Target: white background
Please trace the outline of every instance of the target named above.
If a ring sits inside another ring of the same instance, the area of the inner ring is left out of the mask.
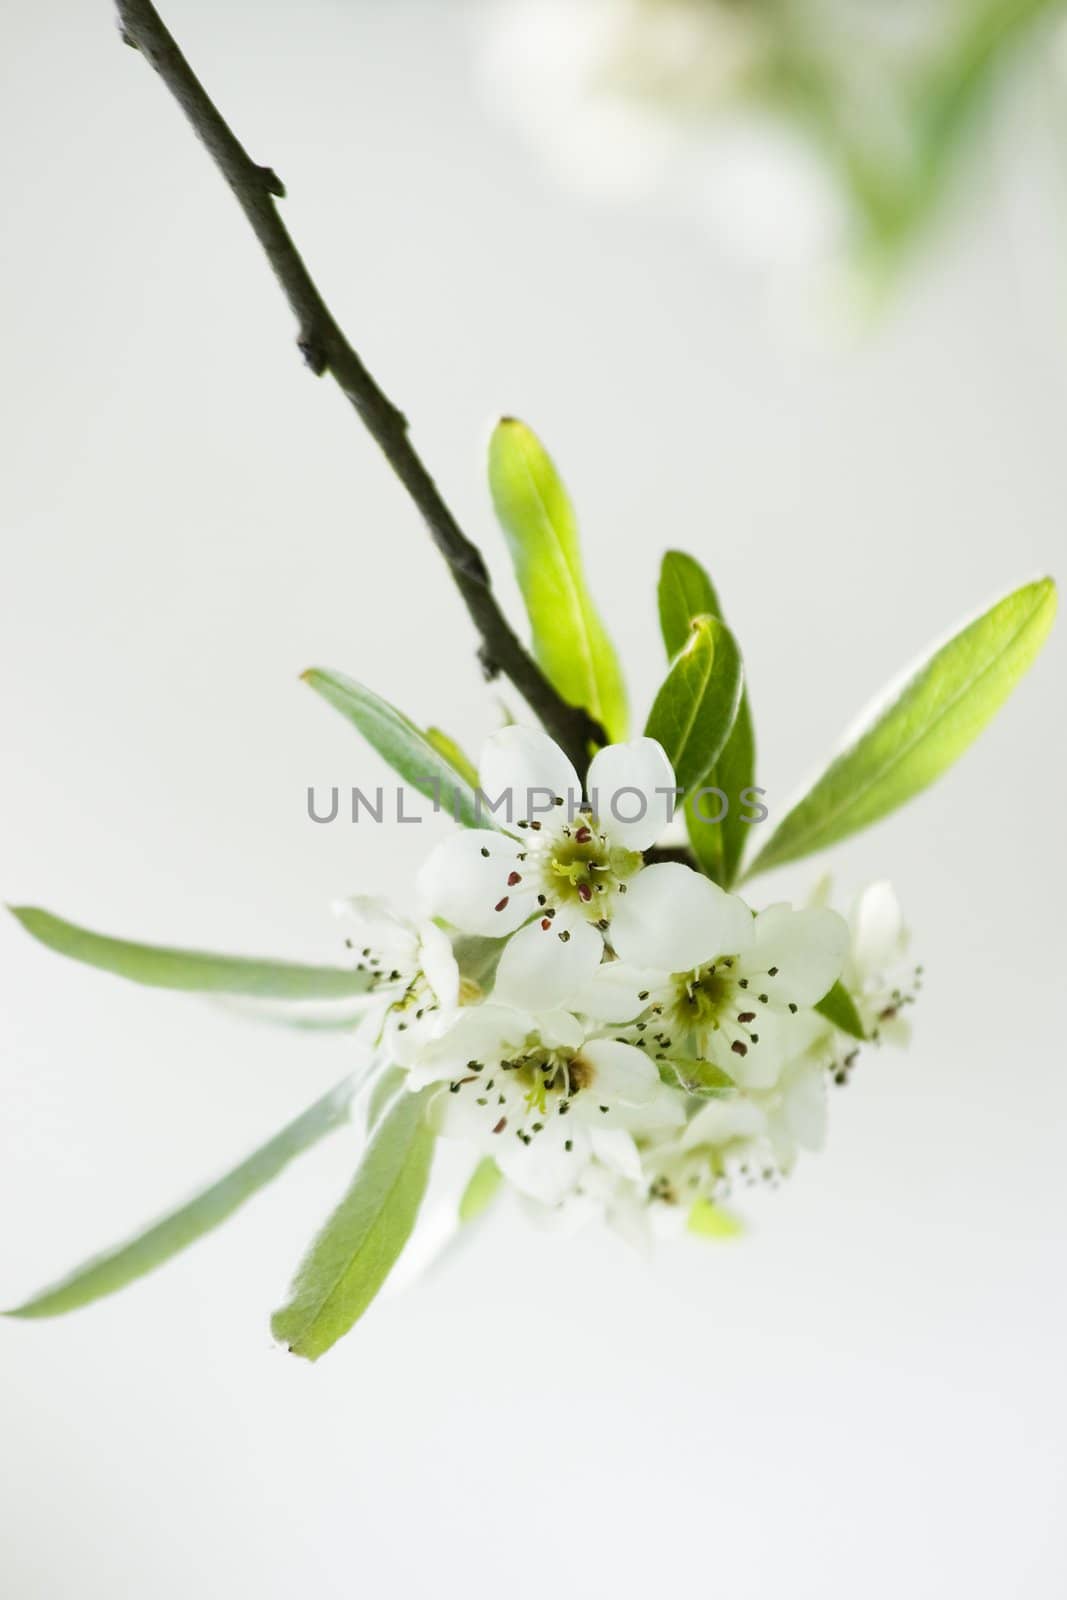
[[[13,1600],[145,1596],[665,1594],[1055,1597],[1065,1592],[1064,1236],[1063,641],[1059,636],[999,721],[942,786],[832,858],[843,887],[888,874],[904,899],[928,977],[910,1054],[872,1053],[834,1103],[829,1149],[755,1206],[744,1243],[673,1246],[649,1264],[599,1233],[562,1241],[501,1217],[443,1270],[387,1301],[316,1368],[273,1348],[267,1323],[305,1242],[346,1183],[357,1136],[337,1135],[218,1234],[116,1299],[54,1324],[0,1324],[0,1589]],[[624,653],[641,716],[662,666],[652,592],[661,549],[679,544],[709,564],[747,651],[765,784],[777,809],[873,690],[962,614],[1061,561],[1067,484],[1060,202],[1034,103],[1008,105],[980,187],[871,333],[827,341],[768,325],[765,296],[689,222],[649,206],[610,210],[556,187],[536,158],[480,109],[467,33],[448,5],[171,1],[167,17],[252,150],[289,184],[285,213],[355,343],[413,420],[416,440],[513,601],[482,478],[486,429],[503,410],[530,420],[554,450],[580,508],[591,579]],[[350,671],[475,748],[497,713],[480,686],[464,614],[410,506],[331,385],[301,372],[287,312],[232,201],[145,64],[118,44],[106,2],[6,8],[0,50],[3,209],[0,662],[0,893],[126,935],[324,960],[336,954],[328,901],[353,889],[406,892],[420,853],[443,828],[314,828],[303,810],[306,785],[386,782],[385,768],[297,679],[313,662]],[[279,1033],[63,963],[0,923],[0,1303],[10,1304],[234,1161],[345,1072],[346,1044]],[[810,873],[768,887],[801,893]]]

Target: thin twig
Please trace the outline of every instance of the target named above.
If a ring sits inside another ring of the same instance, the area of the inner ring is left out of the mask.
[[[487,678],[504,673],[584,775],[591,743],[605,743],[604,731],[588,713],[564,701],[520,642],[498,606],[481,552],[463,533],[409,439],[405,416],[384,394],[349,343],[323,299],[280,216],[275,201],[285,196],[284,186],[272,169],[253,162],[205,91],[149,0],[116,0],[123,40],[141,52],[172,94],[228,184],[255,233],[298,324],[298,346],[314,374],[330,373],[380,448],[417,507],[462,596],[481,641],[479,657]]]

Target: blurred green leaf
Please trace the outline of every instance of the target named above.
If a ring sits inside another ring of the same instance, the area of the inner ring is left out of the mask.
[[[572,506],[553,463],[534,433],[519,421],[505,417],[495,428],[489,447],[489,482],[495,510],[508,544],[516,574],[530,620],[534,656],[563,700],[587,710],[603,725],[612,741],[625,739],[628,719],[625,685],[618,659],[586,585],[581,563],[577,525]]]
[[[843,1032],[859,1040],[866,1040],[868,1036],[852,996],[846,987],[838,980],[827,994],[814,1008],[822,1016]]]
[[[352,1328],[376,1296],[412,1232],[428,1181],[435,1140],[424,1119],[425,1094],[401,1094],[377,1125],[349,1190],[314,1241],[297,1274],[288,1304],[272,1317],[272,1334],[295,1354],[315,1361]]]
[[[881,819],[932,783],[968,748],[1006,699],[1036,657],[1051,626],[1056,608],[1055,585],[1049,578],[1026,585],[1003,598],[929,657],[890,700],[869,711],[859,732],[781,822],[750,868],[748,876],[820,850]]]
[[[468,827],[492,827],[492,816],[483,814],[476,802],[475,789],[452,762],[435,746],[434,742],[397,709],[360,683],[343,675],[312,668],[301,674],[305,682],[352,723],[396,772],[418,792],[432,799],[457,821]]]
[[[742,663],[731,632],[714,616],[700,616],[691,625],[688,640],[673,661],[650,712],[644,733],[661,743],[674,769],[677,785],[687,794],[703,783],[719,757],[736,718],[742,689]]]
[[[688,1230],[696,1235],[707,1238],[724,1239],[736,1238],[744,1233],[744,1225],[735,1215],[702,1196],[694,1202],[689,1212],[687,1223]]]
[[[728,812],[719,822],[709,822],[696,810],[692,797],[686,802],[685,817],[691,844],[700,869],[727,888],[736,880],[751,825],[743,821],[742,793],[755,784],[755,738],[747,685],[743,685],[741,698],[730,734],[714,766],[706,776],[706,787],[719,789],[728,799]],[[682,551],[668,551],[663,560],[657,592],[661,629],[669,659],[684,647],[694,618],[704,614],[725,621],[717,593],[702,565]],[[704,802],[704,810],[712,809],[712,797]]]
[[[372,975],[352,969],[309,966],[141,944],[99,935],[32,906],[11,907],[12,914],[35,939],[61,955],[147,986],[207,994],[253,996],[265,999],[292,1001],[348,998],[366,992]]]
[[[408,1074],[404,1068],[393,1065],[381,1070],[373,1083],[367,1102],[366,1115],[366,1124],[368,1131],[373,1130],[383,1114],[404,1086]]]
[[[495,1198],[503,1182],[503,1177],[493,1157],[485,1157],[479,1162],[465,1188],[459,1203],[458,1213],[460,1224],[466,1225],[476,1220],[486,1212]]]
[[[473,763],[457,743],[441,729],[432,726],[426,729],[426,738],[430,743],[449,763],[472,789],[477,790],[479,783],[478,773]]]
[[[656,1061],[661,1080],[672,1088],[681,1088],[687,1093],[709,1098],[720,1098],[736,1092],[736,1083],[727,1073],[709,1061],[699,1058],[670,1058]]]
[[[453,940],[453,949],[462,977],[470,980],[485,991],[491,987],[499,961],[508,940],[477,935],[458,935]]]
[[[67,1313],[111,1294],[158,1267],[223,1222],[256,1193],[276,1178],[292,1159],[347,1121],[354,1080],[347,1078],[229,1173],[132,1239],[96,1257],[17,1308],[2,1314],[23,1319],[45,1318]]]

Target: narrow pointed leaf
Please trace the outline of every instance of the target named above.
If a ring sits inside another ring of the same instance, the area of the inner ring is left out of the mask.
[[[531,625],[533,654],[562,699],[586,709],[604,726],[611,740],[624,739],[627,731],[627,699],[620,663],[588,590],[582,569],[576,517],[554,464],[532,430],[514,419],[504,418],[495,428],[489,448],[489,482],[495,510],[506,538]]]
[[[363,994],[369,986],[370,974],[352,969],[310,966],[136,943],[94,933],[34,906],[11,907],[12,914],[35,939],[61,955],[147,986],[198,993],[247,996],[286,1001],[341,999]]]
[[[669,660],[673,659],[687,644],[692,623],[698,616],[709,615],[724,620],[717,593],[707,573],[695,559],[681,551],[669,551],[663,556],[657,592],[657,598],[661,631]]]
[[[96,1257],[22,1305],[2,1314],[21,1319],[45,1318],[65,1314],[111,1294],[163,1264],[226,1220],[257,1192],[277,1177],[289,1162],[346,1121],[354,1082],[348,1077],[223,1178],[214,1183],[128,1241]]]
[[[430,743],[449,763],[471,788],[477,790],[479,782],[477,770],[471,760],[457,743],[441,729],[432,726],[426,729],[426,738]]]
[[[747,685],[743,685],[741,699],[732,729],[713,769],[706,776],[706,787],[719,789],[727,797],[728,809],[721,821],[709,822],[688,802],[685,809],[687,829],[699,867],[717,882],[729,888],[736,880],[752,824],[744,822],[745,809],[743,793],[755,784],[755,735]],[[658,589],[658,602],[661,630],[669,659],[674,657],[686,642],[694,618],[706,614],[725,621],[716,589],[698,561],[680,551],[669,551],[663,559]],[[700,809],[714,816],[720,808],[710,795]]]
[[[492,818],[477,805],[475,788],[450,759],[443,754],[432,739],[393,706],[355,680],[338,673],[312,668],[302,673],[303,680],[358,729],[364,737],[406,782],[468,828],[492,826]]]
[[[382,1069],[374,1082],[367,1100],[366,1115],[366,1125],[368,1132],[374,1129],[384,1113],[403,1089],[407,1074],[406,1069],[393,1065]]]
[[[401,1094],[377,1125],[349,1190],[312,1245],[298,1271],[288,1304],[272,1318],[272,1332],[293,1353],[315,1361],[351,1328],[374,1299],[396,1261],[413,1228],[428,1180],[434,1141],[424,1119],[425,1095]]]
[[[839,980],[822,1000],[813,1008],[836,1027],[847,1034],[859,1040],[866,1040],[868,1036],[852,996],[846,987]]]
[[[466,1186],[459,1202],[458,1213],[460,1225],[466,1225],[478,1219],[489,1209],[503,1182],[503,1176],[493,1157],[485,1157],[479,1162]]]
[[[644,733],[660,742],[671,761],[679,788],[688,793],[703,784],[721,754],[737,714],[742,687],[742,662],[731,633],[716,617],[704,616],[694,619],[686,644],[675,658],[652,706]]]
[[[882,701],[863,718],[859,729],[803,798],[784,818],[752,865],[748,876],[822,849],[875,822],[914,797],[948,769],[978,736],[1034,661],[1052,624],[1056,607],[1055,584],[1049,578],[1026,585],[1004,597],[927,658],[888,702]]]

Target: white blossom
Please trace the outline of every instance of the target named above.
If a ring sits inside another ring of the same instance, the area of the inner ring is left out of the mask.
[[[680,1098],[662,1085],[657,1070],[640,1049],[613,1039],[589,1036],[579,1020],[563,1010],[536,1015],[491,1001],[463,1010],[448,1030],[425,1046],[409,1078],[411,1089],[442,1083],[433,1111],[439,1133],[468,1140],[494,1156],[503,1173],[517,1188],[545,1204],[556,1204],[573,1191],[593,1158],[637,1182],[642,1168],[632,1129],[680,1125],[685,1118]]]
[[[848,945],[848,929],[842,918],[829,909],[800,909],[778,904],[754,915],[743,901],[681,864],[663,863],[647,868],[636,881],[612,924],[612,940],[621,965],[600,969],[587,986],[585,1003],[589,1010],[621,1022],[631,1019],[653,1057],[708,1060],[746,1087],[771,1087],[784,1061],[795,1051],[797,1015],[823,998],[841,973]]]
[[[510,800],[517,837],[485,829],[464,831],[444,840],[428,859],[420,878],[420,891],[427,910],[466,933],[511,938],[501,957],[496,978],[496,997],[520,1006],[539,1009],[571,1004],[600,964],[611,922],[642,869],[642,852],[652,845],[673,811],[674,775],[660,744],[648,737],[606,747],[595,754],[588,773],[588,799],[570,761],[547,734],[513,725],[489,739],[480,767],[480,787],[490,801]]]
[[[358,967],[373,974],[369,996],[360,1031],[371,1043],[380,1044],[390,1063],[409,1067],[422,1044],[447,1023],[460,1003],[461,978],[448,935],[428,920],[415,925],[396,914],[384,900],[371,896],[357,896],[337,903],[335,909],[346,925],[346,947],[356,955]]]

